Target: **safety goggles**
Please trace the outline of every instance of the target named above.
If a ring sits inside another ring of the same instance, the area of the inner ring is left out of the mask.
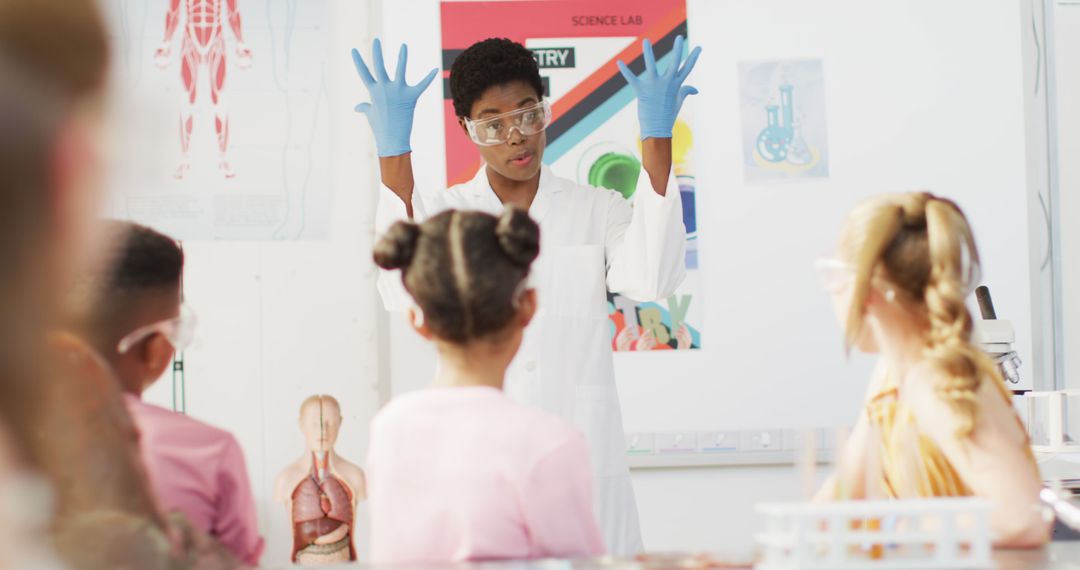
[[[855,275],[854,267],[850,263],[834,258],[821,258],[816,261],[816,268],[820,286],[829,293],[840,293],[850,286]],[[871,284],[882,293],[887,301],[892,302],[896,297],[896,289],[889,284],[875,277],[872,280]]]
[[[849,285],[854,274],[854,269],[849,263],[833,258],[819,258],[815,264],[819,285],[825,290],[829,292],[839,292]]]
[[[140,342],[155,334],[160,334],[165,337],[177,352],[183,352],[190,344],[194,335],[194,330],[197,323],[197,316],[185,303],[181,308],[179,316],[154,323],[138,328],[121,339],[117,346],[118,353],[125,354]]]
[[[515,129],[523,136],[530,136],[544,131],[551,122],[552,114],[549,102],[545,100],[536,104],[481,120],[473,120],[469,118],[464,118],[465,125],[472,141],[481,146],[493,146],[506,143],[510,139],[512,133]]]

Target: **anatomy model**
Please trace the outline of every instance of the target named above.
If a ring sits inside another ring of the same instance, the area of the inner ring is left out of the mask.
[[[366,481],[362,469],[337,455],[334,449],[342,419],[340,406],[335,398],[325,395],[316,395],[305,400],[300,409],[300,426],[305,438],[306,450],[303,456],[287,467],[278,475],[275,486],[275,500],[286,506],[293,533],[292,561],[300,565],[315,566],[356,560],[356,548],[354,536],[355,506],[366,497]]]
[[[169,0],[163,43],[155,51],[155,63],[162,68],[168,67],[172,51],[172,39],[178,28],[183,28],[180,54],[181,64],[181,77],[186,97],[180,120],[180,136],[182,161],[175,173],[176,179],[183,179],[190,168],[190,143],[193,130],[198,81],[201,71],[205,69],[209,79],[210,100],[214,110],[214,122],[219,154],[219,169],[226,178],[232,178],[234,174],[226,158],[229,138],[229,118],[223,102],[227,63],[225,32],[226,19],[236,41],[236,63],[242,70],[251,66],[252,53],[243,40],[241,21],[237,6],[238,0]]]

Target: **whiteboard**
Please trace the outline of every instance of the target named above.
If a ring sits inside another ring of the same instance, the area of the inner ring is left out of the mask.
[[[616,356],[616,373],[626,431],[765,429],[850,425],[856,416],[873,360],[869,356],[844,357],[841,336],[827,296],[816,284],[813,260],[831,252],[847,211],[860,200],[875,193],[927,189],[956,199],[971,219],[984,261],[984,280],[992,289],[999,316],[1012,320],[1017,332],[1017,349],[1026,359],[1020,375],[1031,384],[1032,334],[1028,204],[1020,1],[950,0],[906,0],[899,2],[852,0],[722,0],[688,0],[690,40],[705,50],[689,82],[699,88],[694,128],[697,157],[711,168],[700,168],[697,201],[706,336],[701,351],[624,354]],[[744,183],[738,79],[739,62],[820,58],[823,62],[828,123],[829,177],[809,182]],[[388,7],[383,15],[384,45],[410,44],[410,66],[417,76],[439,64],[438,2],[411,1],[407,12]],[[417,184],[438,188],[442,180],[441,100],[427,93],[418,106],[413,138],[414,156],[426,166],[417,171]],[[399,322],[391,328],[394,391],[428,382],[429,364],[402,358],[421,343]]]

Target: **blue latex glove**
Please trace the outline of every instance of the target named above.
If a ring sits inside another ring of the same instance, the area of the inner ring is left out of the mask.
[[[634,75],[624,62],[618,60],[617,64],[623,76],[635,92],[638,100],[638,114],[642,140],[649,138],[671,138],[674,124],[686,96],[699,93],[696,88],[682,85],[695,65],[701,51],[700,47],[695,48],[684,61],[684,38],[678,35],[674,42],[673,51],[675,55],[674,61],[663,73],[659,72],[651,44],[647,38],[643,43],[643,56],[646,68],[640,77]]]
[[[395,79],[390,80],[384,63],[380,39],[375,39],[372,47],[375,76],[370,71],[356,48],[352,50],[353,61],[359,76],[371,95],[371,102],[358,104],[354,110],[367,116],[375,136],[378,155],[382,157],[398,156],[411,152],[410,140],[414,113],[417,100],[435,78],[438,68],[434,69],[415,86],[409,86],[406,81],[407,46],[403,44],[400,49]]]

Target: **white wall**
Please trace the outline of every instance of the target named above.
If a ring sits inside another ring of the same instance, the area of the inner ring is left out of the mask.
[[[1043,0],[1022,0],[1020,23],[1023,33],[1021,45],[1024,62],[1023,76],[1025,100],[1029,240],[1032,326],[1032,353],[1021,357],[1031,362],[1035,389],[1042,390],[1054,389],[1059,370],[1055,341],[1055,324],[1059,317],[1055,307],[1054,293],[1056,268],[1052,260],[1054,198],[1051,191],[1050,168],[1050,150],[1048,134],[1048,82],[1047,23]]]
[[[791,466],[761,467],[696,468],[634,471],[633,480],[640,511],[646,549],[652,552],[702,552],[725,553],[745,556],[751,554],[754,535],[762,530],[761,518],[754,512],[754,506],[762,502],[804,500],[801,477]],[[828,473],[822,465],[815,473],[819,484]]]
[[[350,0],[331,0],[332,54],[328,76],[330,107],[336,133],[331,238],[324,242],[186,242],[185,294],[200,318],[196,343],[186,352],[186,412],[234,433],[244,450],[258,506],[260,527],[268,544],[263,563],[274,567],[286,563],[292,541],[285,510],[272,502],[274,478],[280,469],[301,455],[305,447],[296,421],[301,400],[317,392],[336,396],[342,404],[344,421],[337,449],[341,455],[361,465],[366,457],[369,421],[385,397],[380,392],[380,331],[384,317],[374,289],[374,267],[370,260],[375,173],[374,147],[362,119],[352,111],[362,91],[348,55],[349,47],[369,43],[368,27],[375,4]],[[167,406],[173,404],[168,373],[147,398]],[[358,525],[361,558],[365,558],[368,530],[366,507],[360,506]]]
[[[1057,143],[1057,205],[1057,216],[1060,240],[1058,244],[1061,264],[1060,280],[1062,305],[1059,309],[1062,316],[1062,358],[1064,365],[1064,387],[1080,388],[1080,246],[1080,180],[1080,161],[1076,160],[1080,153],[1080,96],[1080,4],[1074,2],[1047,0],[1053,18],[1054,56],[1052,73],[1054,93],[1056,101],[1056,120],[1053,125]]]

